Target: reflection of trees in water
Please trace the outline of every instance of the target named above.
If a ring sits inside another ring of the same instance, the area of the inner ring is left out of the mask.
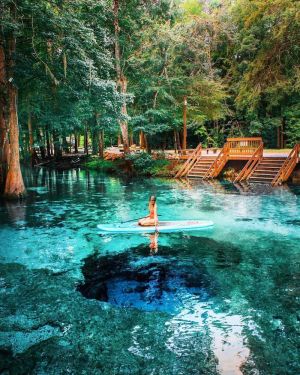
[[[26,219],[26,206],[25,201],[5,201],[5,205],[6,209],[9,219],[12,223],[15,223],[21,221],[25,221]]]

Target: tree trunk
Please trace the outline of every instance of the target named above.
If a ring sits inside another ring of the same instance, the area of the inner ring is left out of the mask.
[[[73,136],[71,133],[69,136],[68,154],[69,152],[71,155],[72,151],[72,148]]]
[[[145,148],[148,153],[151,151],[148,143],[147,137],[145,133],[143,133],[143,136]]]
[[[9,48],[9,73],[10,81],[8,84],[9,112],[9,130],[10,152],[8,167],[8,171],[5,182],[4,197],[11,199],[18,199],[27,193],[26,192],[24,184],[20,166],[19,143],[19,132],[17,110],[17,89],[13,82],[16,47],[16,40],[14,35],[12,35],[9,40],[8,46]],[[11,10],[11,12],[14,18],[16,17],[16,7],[13,3]]]
[[[50,137],[48,129],[46,129],[46,143],[47,157],[50,158],[51,156],[51,150]]]
[[[117,140],[117,144],[119,147],[122,143],[121,136],[122,135],[118,134]]]
[[[124,94],[124,101],[121,109],[121,113],[123,116],[127,116],[127,108],[125,99],[125,95],[127,91],[127,80],[122,71],[121,66],[120,46],[119,41],[119,31],[120,31],[118,14],[119,10],[119,0],[114,0],[114,19],[115,41],[115,60],[116,64],[117,84],[120,90],[121,94]],[[126,120],[119,120],[123,141],[124,152],[127,153],[131,150],[129,150],[128,129],[128,125]]]
[[[63,150],[67,155],[69,152],[69,146],[67,140],[65,136],[63,136]]]
[[[285,147],[285,138],[284,134],[285,130],[285,120],[286,119],[282,118],[281,127],[281,148],[284,149]]]
[[[41,156],[41,158],[44,159],[46,158],[46,152],[44,138],[43,130],[42,129],[38,129],[37,134],[38,134],[38,138],[40,146],[39,145]]]
[[[26,193],[22,175],[21,173],[19,155],[19,131],[18,127],[17,106],[17,90],[11,82],[9,85],[9,118],[10,140],[10,149],[11,153],[9,163],[9,167],[6,180],[4,195],[6,198],[13,199],[17,199],[21,197]]]
[[[32,121],[31,113],[32,112],[28,111],[28,122],[27,120],[28,125],[29,143],[29,149],[31,166],[33,166],[36,164],[37,160],[37,156],[33,146],[33,138]]]
[[[8,131],[6,114],[7,102],[7,89],[5,57],[5,53],[3,43],[3,41],[0,37],[0,193],[3,193],[4,190],[6,177],[8,168],[9,154],[9,150]]]
[[[53,141],[54,151],[54,155],[55,159],[60,159],[62,156],[62,150],[59,138],[57,135],[56,131],[53,131]]]
[[[103,160],[104,154],[104,130],[100,130],[99,137],[99,155]]]
[[[92,153],[93,155],[97,155],[99,151],[99,130],[94,130],[91,132],[92,138]]]
[[[140,131],[140,147],[143,149],[147,148],[146,145],[147,142],[145,133],[142,131]]]
[[[78,152],[78,136],[76,132],[74,135],[74,151],[76,155]]]
[[[284,148],[284,119],[282,119],[280,126],[277,127],[277,148],[280,149]]]
[[[91,134],[92,140],[92,153],[93,155],[97,155],[99,152],[99,142],[100,132],[99,128],[98,123],[99,114],[96,112],[94,114],[92,128]]]
[[[179,153],[181,150],[181,144],[179,135],[178,131],[174,130],[174,147],[176,151],[177,149]]]
[[[182,144],[183,154],[186,154],[187,142],[187,98],[188,97],[184,96],[183,115],[183,133]]]
[[[54,138],[53,133],[50,138],[50,153],[51,157],[54,156]]]
[[[85,126],[84,137],[84,152],[87,156],[89,154],[88,147],[88,132],[87,125]]]

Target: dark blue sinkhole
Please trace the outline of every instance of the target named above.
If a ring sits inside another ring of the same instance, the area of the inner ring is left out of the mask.
[[[159,253],[155,255],[149,255],[149,248],[144,245],[129,249],[124,253],[108,256],[92,255],[85,259],[82,269],[85,281],[76,288],[87,298],[101,300],[121,307],[133,307],[148,311],[162,311],[170,313],[175,313],[181,310],[185,306],[193,305],[198,302],[204,302],[208,300],[215,294],[217,285],[207,271],[200,252],[195,257],[195,246],[190,253],[188,247],[170,247],[164,246],[159,248]],[[206,240],[211,243],[216,241]]]

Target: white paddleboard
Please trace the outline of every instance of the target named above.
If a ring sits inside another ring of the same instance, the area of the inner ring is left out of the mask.
[[[98,229],[102,232],[119,233],[151,233],[156,231],[161,232],[169,232],[188,231],[205,229],[210,228],[215,224],[211,221],[189,220],[182,220],[180,221],[159,221],[159,225],[157,227],[153,226],[141,226],[136,223],[138,222],[128,223],[97,224]]]

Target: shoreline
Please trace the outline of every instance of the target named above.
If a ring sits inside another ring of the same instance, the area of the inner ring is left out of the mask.
[[[66,159],[58,160],[50,160],[45,163],[41,163],[35,166],[36,167],[53,169],[61,171],[79,168],[83,170],[101,172],[109,176],[125,177],[130,178],[137,178],[141,177],[146,178],[163,178],[174,179],[174,176],[181,165],[181,163],[163,159],[154,160],[154,166],[149,169],[135,170],[131,162],[123,159],[117,159],[113,161],[101,159],[96,157],[88,157],[85,155],[80,158],[81,160],[77,162],[70,162],[77,157],[72,155],[67,157],[70,161],[66,162]],[[239,171],[230,167],[226,167],[220,177],[215,179],[205,180],[194,178],[188,178],[184,177],[176,180],[191,181],[208,181],[212,184],[218,182],[227,182],[236,185],[249,185],[249,182],[241,183],[238,184],[233,182],[234,178],[238,173]],[[292,186],[300,186],[300,170],[295,170],[294,175],[286,184]],[[261,185],[270,186],[267,184],[252,184],[251,185]],[[164,166],[161,168],[161,163]]]

